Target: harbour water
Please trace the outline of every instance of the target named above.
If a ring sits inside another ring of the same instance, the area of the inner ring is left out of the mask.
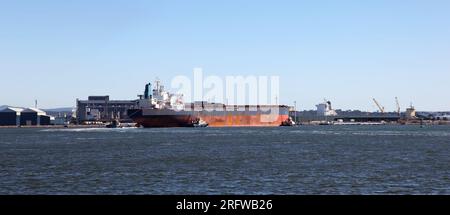
[[[128,128],[120,129],[86,128],[73,129],[29,128],[16,129],[10,128],[0,129],[0,194],[450,194],[450,126],[384,126],[314,126],[259,128],[184,128],[150,129]]]

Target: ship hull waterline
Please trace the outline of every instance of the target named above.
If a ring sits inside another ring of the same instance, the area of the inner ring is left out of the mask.
[[[171,111],[172,112],[150,110],[150,113],[145,113],[145,110],[129,110],[129,116],[136,124],[145,128],[170,127],[196,127],[194,122],[200,119],[204,121],[208,124],[208,127],[274,127],[282,125],[283,122],[289,119],[289,116],[288,112],[284,112],[275,114],[266,114],[257,112],[253,113],[225,112],[222,111],[218,112],[213,112],[203,111],[195,112],[179,111],[181,112]]]

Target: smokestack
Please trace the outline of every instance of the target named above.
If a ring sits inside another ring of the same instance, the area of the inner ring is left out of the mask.
[[[149,99],[150,97],[150,91],[151,83],[149,83],[145,85],[144,99]]]
[[[35,107],[37,110],[38,103],[36,99],[35,102]]]

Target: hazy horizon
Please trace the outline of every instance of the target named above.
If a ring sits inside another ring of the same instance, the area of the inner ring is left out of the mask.
[[[371,98],[375,98],[389,111],[396,110],[395,97],[399,98],[403,110],[412,103],[420,111],[450,111],[450,100],[446,100],[450,87],[450,24],[449,1],[442,0],[420,1],[358,1],[354,0],[334,1],[235,1],[213,2],[204,0],[184,1],[143,0],[87,1],[26,0],[2,2],[0,8],[0,105],[33,107],[36,99],[40,108],[74,107],[76,98],[85,99],[91,95],[108,95],[113,99],[134,99],[144,91],[144,84],[158,77],[169,87],[172,78],[178,75],[192,76],[192,68],[201,67],[206,75],[224,77],[228,75],[276,75],[280,77],[280,103],[291,105],[296,101],[299,110],[310,110],[325,98],[331,100],[335,109],[371,111],[378,110]]]

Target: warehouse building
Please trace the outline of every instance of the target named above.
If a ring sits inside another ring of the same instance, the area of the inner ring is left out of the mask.
[[[133,121],[127,116],[127,110],[137,107],[137,100],[110,100],[109,96],[89,96],[87,100],[77,100],[76,118],[78,123],[93,122],[107,122],[116,119],[122,122],[129,122]]]
[[[35,108],[26,108],[28,109],[24,109],[21,113],[20,120],[20,125],[30,126],[33,125],[50,125],[50,116],[47,116],[45,112],[39,109]]]
[[[6,107],[0,111],[0,126],[31,126],[46,125],[50,125],[50,116],[47,116],[45,112],[39,109],[33,108],[25,108],[27,109],[12,107]]]
[[[21,108],[7,107],[1,110],[0,111],[0,126],[19,126],[20,124],[21,111],[22,113],[23,109]]]

